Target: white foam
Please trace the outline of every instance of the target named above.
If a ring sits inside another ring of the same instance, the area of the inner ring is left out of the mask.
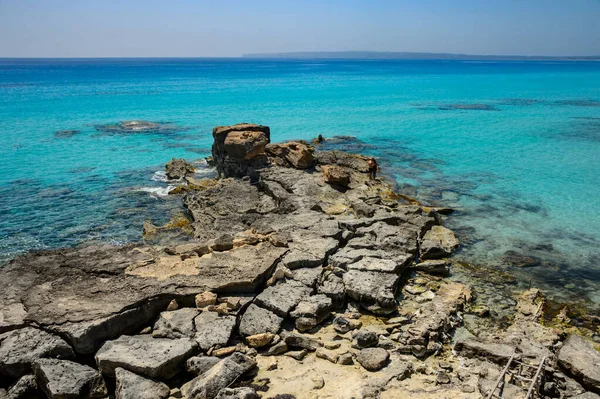
[[[169,185],[165,187],[142,187],[136,190],[136,191],[140,191],[149,193],[151,196],[156,198],[161,197],[167,197],[169,192],[175,188],[177,186],[173,185]]]
[[[165,171],[158,171],[154,173],[151,179],[152,181],[163,182],[167,182],[168,180],[167,176]]]

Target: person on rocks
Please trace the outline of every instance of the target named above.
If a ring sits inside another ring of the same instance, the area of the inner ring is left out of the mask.
[[[375,180],[378,168],[378,164],[375,158],[370,158],[368,161],[369,172],[369,176],[371,180]]]
[[[323,136],[321,135],[323,134],[319,134],[317,138],[317,142],[320,144],[322,144],[325,140]]]

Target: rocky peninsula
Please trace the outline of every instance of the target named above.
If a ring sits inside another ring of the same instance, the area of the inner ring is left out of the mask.
[[[181,195],[186,217],[174,224],[189,231],[193,240],[150,242],[165,230],[148,222],[143,230],[148,242],[121,246],[91,243],[72,248],[34,252],[16,258],[0,270],[0,398],[184,398],[188,399],[317,398],[484,398],[492,391],[504,398],[600,398],[600,354],[591,342],[566,324],[544,325],[544,296],[537,288],[521,292],[511,318],[503,324],[484,324],[490,309],[474,304],[474,287],[446,278],[452,271],[452,252],[460,245],[453,232],[442,225],[451,209],[428,207],[398,195],[385,179],[370,180],[366,156],[335,151],[318,151],[318,147],[302,142],[271,143],[269,127],[250,124],[215,127],[212,160],[219,178],[194,180],[192,166],[180,159],[168,163],[166,175],[181,182],[172,194]],[[480,328],[468,328],[474,318],[482,320]]]

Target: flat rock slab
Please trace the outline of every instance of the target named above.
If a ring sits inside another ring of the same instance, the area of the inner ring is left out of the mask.
[[[151,380],[138,375],[122,368],[117,368],[115,371],[116,383],[116,390],[115,395],[116,399],[164,399],[168,398],[170,394],[170,390],[168,386],[161,382]]]
[[[185,398],[190,399],[202,399],[215,398],[222,389],[226,388],[242,375],[256,366],[256,362],[251,358],[236,352],[229,357],[222,360],[211,368],[206,372],[187,383],[182,386],[181,390]]]
[[[199,346],[203,351],[207,351],[212,347],[221,347],[226,346],[232,334],[236,324],[236,318],[233,316],[221,316],[216,312],[203,311],[200,315],[196,317],[194,321],[196,333],[195,334],[195,339]]]
[[[152,332],[152,336],[158,338],[182,338],[186,337],[191,338],[194,336],[195,332],[194,320],[200,313],[199,309],[189,308],[183,308],[178,310],[161,312],[159,317],[155,324]]]
[[[590,342],[579,336],[575,335],[570,335],[564,343],[559,352],[558,357],[559,365],[575,378],[587,389],[600,394],[600,353],[594,348]]]
[[[34,369],[37,381],[40,387],[46,394],[48,398],[56,399],[69,398],[103,398],[107,396],[108,392],[103,379],[99,372],[91,367],[67,360],[49,359],[39,359],[34,365]]]
[[[267,288],[255,298],[256,304],[273,312],[281,317],[286,317],[293,308],[302,300],[310,295],[312,291],[312,289],[298,281],[292,280],[288,280],[279,282],[275,285]]]
[[[114,375],[116,368],[121,367],[135,373],[154,378],[162,378],[167,379],[172,377],[182,370],[186,360],[196,352],[196,345],[188,339],[176,339],[154,338],[148,335],[141,335],[137,336],[123,336],[115,340],[106,342],[96,355],[96,361],[102,373],[110,376]]]
[[[28,327],[8,332],[0,335],[0,378],[10,380],[16,379],[30,372],[35,361],[42,358],[52,358],[69,359],[74,358],[74,353],[72,349],[64,340],[59,337],[38,329]]]
[[[422,240],[420,247],[420,255],[421,259],[434,259],[449,256],[460,244],[452,231],[442,226],[436,225],[426,232]]]
[[[384,306],[395,306],[395,292],[397,283],[399,278],[398,275],[391,273],[371,272],[367,271],[351,270],[344,274],[343,278],[346,294],[352,298],[359,301],[370,301],[375,302]]]
[[[269,332],[275,334],[277,334],[281,328],[281,324],[283,323],[283,318],[268,310],[260,307],[255,304],[251,304],[242,317],[239,326],[239,333],[243,336],[249,336]]]

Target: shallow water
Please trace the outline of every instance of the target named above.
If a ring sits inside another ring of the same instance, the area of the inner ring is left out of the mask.
[[[164,196],[167,184],[156,174],[172,156],[194,160],[210,154],[212,126],[248,121],[270,125],[274,141],[340,135],[357,136],[361,141],[344,147],[380,157],[384,171],[394,177],[404,192],[425,201],[453,206],[460,210],[448,222],[465,244],[458,255],[476,263],[504,268],[524,280],[551,289],[554,296],[578,295],[600,304],[600,62],[483,62],[382,60],[370,61],[176,60],[0,60],[0,262],[29,249],[71,245],[92,238],[121,243],[140,239],[142,221],[148,217],[158,223],[166,221],[179,205],[178,200]],[[145,133],[123,134],[100,127],[134,119],[166,123],[167,128]],[[539,266],[523,268],[508,265],[501,258],[508,249],[541,259]]]

